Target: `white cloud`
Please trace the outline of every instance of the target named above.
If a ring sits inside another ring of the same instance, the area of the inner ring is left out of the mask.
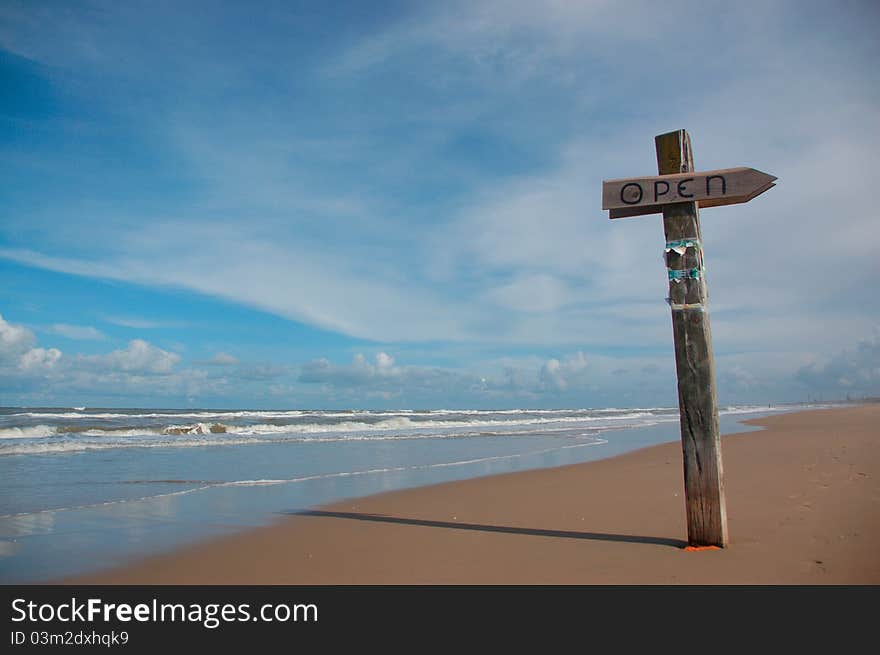
[[[471,388],[480,386],[480,379],[469,373],[437,368],[395,365],[394,358],[383,352],[378,352],[371,363],[362,353],[355,354],[350,365],[335,365],[325,358],[314,359],[302,366],[299,381],[308,384],[317,383],[342,388],[362,388],[374,391],[428,391],[442,394],[454,391],[458,392]]]
[[[878,89],[872,76],[876,49],[869,27],[877,12],[869,2],[831,8],[808,3],[714,3],[695,15],[686,4],[493,0],[420,6],[395,22],[392,17],[354,44],[333,42],[331,62],[310,58],[317,70],[299,70],[322,91],[322,106],[356,105],[357,116],[292,115],[282,76],[272,78],[280,94],[257,104],[222,94],[239,79],[262,80],[245,62],[199,60],[223,35],[207,30],[186,41],[192,67],[210,80],[187,73],[185,99],[143,122],[119,108],[131,124],[148,124],[177,156],[174,169],[198,184],[200,203],[195,207],[162,206],[162,216],[112,211],[91,221],[71,249],[56,219],[34,227],[41,246],[11,242],[0,256],[54,270],[204,293],[375,342],[470,342],[588,350],[592,365],[601,346],[638,349],[671,348],[660,217],[608,221],[599,208],[600,180],[654,172],[653,135],[683,126],[693,134],[698,168],[752,165],[779,176],[778,187],[747,205],[706,210],[703,219],[716,350],[730,356],[731,368],[721,370],[731,388],[754,388],[797,369],[806,353],[829,353],[879,320],[873,293],[880,239],[870,195],[853,191],[871,188],[880,144]],[[160,62],[160,94],[175,87],[176,39],[168,38],[146,59],[140,41],[105,37],[133,17],[111,12],[99,25],[81,13],[21,9],[0,30],[0,42],[15,53],[98,77],[111,70],[118,82]],[[389,357],[339,366],[317,359],[303,367],[303,377],[338,385],[402,385],[442,379],[436,369],[399,366]],[[496,374],[497,384],[549,391],[590,386],[588,371],[562,359]],[[442,155],[463,136],[489,134],[505,145],[523,145],[525,165],[515,173],[469,147],[452,163]],[[802,380],[843,385],[873,379],[853,363],[831,360],[803,369]],[[35,343],[28,330],[0,327],[0,355],[16,365]],[[683,11],[691,17],[688,38],[674,49],[664,39]],[[288,40],[267,30],[260,50],[283,62]],[[204,98],[227,97],[211,122],[203,121]],[[176,24],[177,13],[148,11],[153,26]],[[123,318],[110,321],[140,329],[159,327],[153,320]],[[172,370],[176,364],[159,356],[146,370]],[[758,358],[782,362],[768,377]],[[137,359],[130,346],[112,367]]]
[[[43,349],[45,348],[33,348],[22,355],[19,364],[19,368],[26,373],[33,374],[45,373],[55,368],[62,356],[61,351],[55,348]]]
[[[9,324],[0,314],[0,363],[10,363],[15,362],[33,346],[35,339],[33,333],[23,326]]]
[[[231,366],[239,364],[239,359],[225,352],[218,352],[210,359],[205,363],[210,365],[223,366]]]
[[[869,337],[859,342],[854,348],[841,351],[824,362],[814,362],[799,369],[796,378],[812,389],[844,391],[865,394],[877,394],[880,390],[880,328],[875,328],[874,333]]]
[[[576,2],[554,0],[519,2],[504,0],[483,0],[426,5],[426,10],[369,36],[338,54],[323,71],[330,75],[358,75],[392,64],[395,60],[423,56],[429,52],[435,56],[455,56],[488,77],[519,82],[535,77],[548,75],[565,79],[564,61],[586,51],[607,51],[609,44],[623,49],[634,42],[657,41],[668,26],[675,27],[675,10],[654,11],[650,2],[628,2],[623,14],[619,3],[603,0]]]
[[[390,355],[380,351],[372,362],[362,354],[356,354],[349,365],[335,365],[325,358],[316,359],[302,365],[299,381],[308,384],[321,384],[338,388],[359,388],[374,391],[400,390],[409,392],[470,393],[475,399],[490,397],[509,400],[515,397],[546,395],[583,390],[593,388],[599,381],[590,375],[590,367],[584,352],[577,352],[561,360],[553,358],[546,360],[528,358],[497,366],[486,364],[482,372],[415,366],[398,366]]]
[[[53,324],[47,331],[74,340],[103,340],[107,338],[102,332],[95,328],[90,326],[81,326],[65,324]]]
[[[0,394],[4,402],[17,404],[65,402],[62,398],[78,403],[86,399],[123,404],[153,402],[160,397],[171,406],[177,406],[185,399],[208,396],[229,398],[247,391],[260,399],[267,384],[293,372],[290,366],[276,364],[242,364],[228,353],[218,353],[212,361],[222,363],[206,368],[180,367],[181,357],[141,339],[134,339],[124,348],[97,355],[65,355],[58,348],[36,346],[33,334],[22,326],[11,324],[0,317]]]
[[[363,354],[359,353],[354,356],[350,365],[344,366],[335,366],[325,358],[315,359],[303,365],[299,380],[308,383],[324,383],[336,386],[359,386],[374,385],[378,386],[390,382],[401,383],[404,376],[404,369],[394,366],[394,359],[383,352],[379,352],[375,357],[375,363],[370,363]]]
[[[590,381],[588,374],[588,362],[583,352],[578,352],[561,362],[554,358],[547,360],[542,367],[539,376],[539,389],[547,391],[567,391],[586,386]]]
[[[380,372],[388,372],[393,371],[394,365],[394,358],[383,352],[379,352],[376,356],[376,370]]]
[[[142,318],[134,317],[110,316],[105,316],[104,320],[112,324],[135,329],[154,329],[168,327],[172,327],[170,324]],[[95,274],[84,271],[78,274],[88,275]],[[99,273],[97,274],[102,277],[111,277],[110,275]]]
[[[225,373],[227,377],[239,380],[265,381],[282,377],[290,373],[292,369],[290,366],[274,364],[249,364],[239,366],[233,370]]]
[[[58,271],[101,278],[183,287],[269,311],[282,316],[353,336],[375,340],[462,339],[463,333],[461,317],[469,314],[464,304],[396,279],[385,281],[381,262],[336,254],[309,245],[276,243],[269,239],[259,239],[241,225],[155,224],[128,235],[111,261],[93,262],[48,256],[25,250],[0,249],[0,257]],[[224,261],[224,266],[217,268],[216,261]]]
[[[531,275],[518,275],[510,282],[489,291],[487,297],[499,305],[517,311],[532,313],[547,313],[556,311],[566,303],[571,294],[566,283],[554,276],[546,274],[533,274]]]
[[[113,351],[105,355],[80,356],[80,360],[84,363],[93,365],[100,369],[106,369],[129,373],[150,374],[168,374],[180,360],[180,356],[174,353],[163,350],[140,339],[130,341],[127,348]]]
[[[0,368],[5,369],[3,372],[8,375],[12,374],[10,367],[26,376],[41,375],[49,372],[55,369],[62,357],[61,351],[55,348],[34,347],[36,341],[32,332],[23,326],[10,324],[0,315]]]

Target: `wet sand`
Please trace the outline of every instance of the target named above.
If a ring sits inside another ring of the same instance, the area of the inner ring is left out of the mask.
[[[722,438],[730,543],[727,549],[687,552],[680,444],[664,444],[598,462],[507,474],[393,492],[330,504],[305,515],[285,516],[275,524],[138,561],[119,569],[60,581],[64,583],[125,584],[880,584],[880,403],[860,406],[800,412],[745,421],[767,427],[763,431],[729,435]]]

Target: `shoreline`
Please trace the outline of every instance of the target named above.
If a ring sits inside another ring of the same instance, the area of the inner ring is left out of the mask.
[[[724,551],[687,552],[680,445],[675,442],[652,446],[597,461],[501,474],[393,491],[336,502],[283,518],[270,525],[184,547],[110,570],[58,580],[59,584],[875,584],[880,582],[880,405],[868,404],[851,407],[791,412],[742,421],[765,430],[727,434],[722,441],[731,543]]]

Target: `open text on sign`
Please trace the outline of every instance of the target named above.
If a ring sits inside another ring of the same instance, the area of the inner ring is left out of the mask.
[[[699,207],[709,207],[747,202],[775,185],[776,177],[752,168],[740,167],[699,172],[608,180],[603,182],[603,201],[602,208],[610,211],[610,218],[620,218],[661,212],[664,205],[685,202],[697,202]]]

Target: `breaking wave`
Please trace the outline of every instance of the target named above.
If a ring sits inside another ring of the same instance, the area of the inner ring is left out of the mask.
[[[68,410],[0,410],[0,456],[12,455],[67,453],[116,448],[177,448],[293,442],[321,442],[422,439],[442,439],[479,436],[519,436],[568,431],[581,434],[678,421],[676,408],[650,407],[559,410],[405,410],[385,411],[247,410],[225,411],[203,410],[93,410],[72,412]],[[745,414],[780,409],[775,407],[729,406],[720,409],[720,414]]]
[[[0,439],[10,439],[39,438],[48,437],[57,434],[57,427],[41,424],[29,427],[18,427],[0,428]]]

